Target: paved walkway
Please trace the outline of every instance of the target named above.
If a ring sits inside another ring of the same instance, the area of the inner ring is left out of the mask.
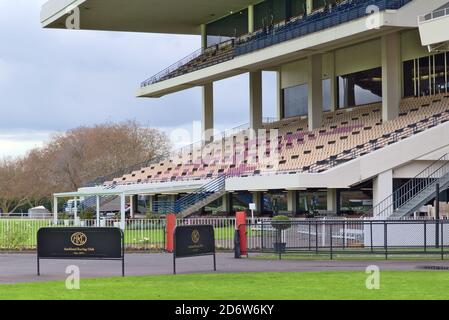
[[[382,270],[416,270],[425,266],[441,266],[449,268],[449,261],[294,261],[290,260],[274,261],[251,259],[233,259],[233,253],[218,253],[217,258],[217,272],[225,273],[236,272],[295,272],[318,271],[364,271],[368,265],[377,265]],[[58,280],[65,279],[65,270],[68,265],[76,265],[80,267],[81,276],[86,278],[121,276],[121,262],[117,261],[41,260],[41,277],[36,276],[36,254],[0,254],[0,284],[11,283]],[[126,272],[128,276],[168,274],[172,274],[172,254],[126,254]],[[193,273],[206,273],[213,272],[213,258],[205,257],[177,259],[177,268],[178,274]]]

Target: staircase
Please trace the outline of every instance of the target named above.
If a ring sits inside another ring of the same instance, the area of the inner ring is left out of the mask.
[[[210,203],[218,199],[225,194],[225,182],[228,175],[222,175],[213,180],[212,180],[195,191],[173,202],[171,201],[162,201],[154,202],[158,212],[166,214],[171,213],[177,214],[181,218],[185,218],[196,212]]]
[[[101,211],[116,211],[120,210],[120,198],[114,195],[115,196],[104,196],[100,197],[100,205]],[[85,210],[88,209],[92,209],[94,212],[96,209],[96,196],[91,196],[93,197],[88,197],[82,202],[82,206]]]
[[[373,208],[373,218],[377,220],[400,219],[410,215],[435,197],[436,187],[438,182],[442,191],[449,186],[449,154],[446,154],[430,165],[415,177],[411,179],[405,184],[391,195]]]

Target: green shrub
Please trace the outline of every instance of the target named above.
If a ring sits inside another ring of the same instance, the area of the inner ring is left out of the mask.
[[[289,217],[282,215],[277,215],[279,216],[275,216],[272,220],[271,223],[273,227],[274,228],[278,230],[286,230],[290,228],[291,226],[291,220]]]

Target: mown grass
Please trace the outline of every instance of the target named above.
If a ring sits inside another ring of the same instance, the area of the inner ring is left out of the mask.
[[[226,299],[233,300],[254,299],[321,300],[397,300],[420,299],[449,299],[449,277],[447,272],[421,271],[405,272],[385,271],[380,274],[380,290],[367,290],[366,285],[367,275],[363,272],[315,272],[293,273],[245,273],[223,274],[197,274],[173,276],[169,275],[137,277],[93,279],[81,280],[81,290],[66,290],[64,281],[27,283],[11,285],[0,285],[0,299],[38,299],[63,300],[67,299],[84,300],[92,299],[109,300],[123,299],[154,300],[162,299],[175,300],[193,299],[198,300],[219,300]]]

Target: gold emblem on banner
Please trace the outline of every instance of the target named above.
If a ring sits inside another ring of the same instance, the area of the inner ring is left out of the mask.
[[[200,240],[200,234],[198,230],[193,230],[191,237],[192,238],[192,242],[195,244],[197,244]]]
[[[87,237],[84,233],[80,232],[75,232],[77,233],[72,234],[71,239],[72,244],[73,244],[76,246],[82,246],[85,244],[86,244],[88,238]]]

